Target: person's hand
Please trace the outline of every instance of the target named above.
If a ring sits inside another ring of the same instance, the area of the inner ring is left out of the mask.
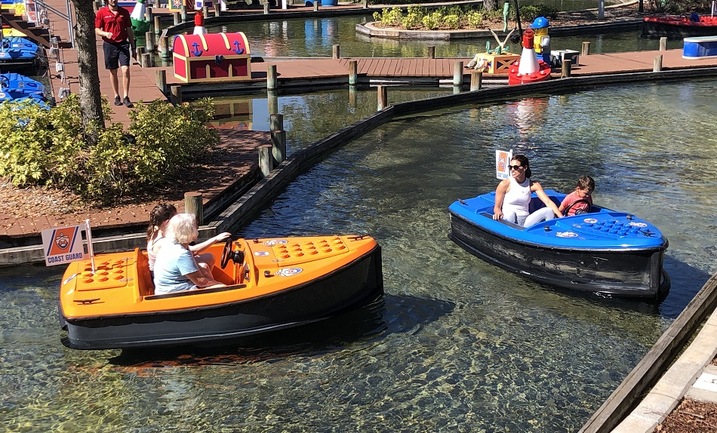
[[[499,211],[493,214],[493,219],[495,220],[499,220],[503,218],[503,214],[502,211]]]
[[[219,242],[225,240],[230,237],[231,237],[231,233],[227,232],[223,232],[215,236],[215,242]]]

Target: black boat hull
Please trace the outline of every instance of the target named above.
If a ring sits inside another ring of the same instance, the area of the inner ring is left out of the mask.
[[[654,249],[622,250],[586,250],[543,247],[525,243],[498,235],[451,213],[451,231],[449,237],[464,249],[489,263],[541,283],[566,289],[593,293],[614,297],[642,299],[649,301],[661,301],[669,289],[669,277],[662,270],[665,247]]]
[[[105,349],[189,345],[224,340],[228,343],[238,341],[242,338],[319,321],[362,306],[383,294],[383,281],[380,246],[352,263],[310,283],[292,288],[275,295],[217,306],[147,314],[137,314],[76,320],[63,319],[63,326],[67,331],[67,336],[62,343],[73,349]]]

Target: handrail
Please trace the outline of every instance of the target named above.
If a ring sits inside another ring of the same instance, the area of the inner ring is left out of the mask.
[[[73,15],[71,12],[71,4],[70,0],[66,0],[66,14],[54,7],[49,5],[43,0],[36,0],[36,4],[40,7],[50,11],[57,15],[61,18],[67,21],[68,25],[68,37],[69,41],[74,48],[74,26]]]

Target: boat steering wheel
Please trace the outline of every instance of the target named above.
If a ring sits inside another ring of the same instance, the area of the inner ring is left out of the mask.
[[[221,258],[220,265],[221,268],[224,269],[228,263],[231,257],[232,249],[232,241],[233,243],[231,236],[226,239]]]
[[[240,250],[236,251],[232,251],[232,246],[233,242],[230,236],[226,241],[223,249],[221,258],[220,263],[221,268],[224,269],[231,259],[235,263],[243,263],[245,258],[244,252]]]
[[[588,200],[584,199],[581,199],[577,200],[571,204],[564,210],[563,215],[567,216],[570,210],[571,209],[576,205],[580,203],[584,203],[588,206],[586,210],[577,210],[575,214],[576,215],[590,212],[590,204]]]

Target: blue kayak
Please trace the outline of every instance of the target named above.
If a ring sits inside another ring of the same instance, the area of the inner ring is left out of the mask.
[[[35,80],[20,74],[12,72],[8,73],[0,74],[0,102],[11,101],[18,101],[30,98],[34,102],[41,102],[44,104],[46,100],[45,93],[45,89],[43,84]]]
[[[42,52],[40,47],[32,41],[26,38],[16,36],[4,38],[0,41],[0,71],[5,72],[9,71],[22,72],[38,67]]]
[[[664,299],[670,286],[669,277],[663,269],[663,258],[669,242],[655,225],[634,215],[593,205],[588,213],[545,221],[527,228],[502,220],[493,220],[495,191],[469,199],[458,200],[449,206],[451,225],[450,238],[473,254],[489,262],[542,283],[567,289],[585,291],[609,296],[655,300]],[[544,191],[558,205],[566,195],[549,189]],[[544,204],[533,194],[531,212]]]

